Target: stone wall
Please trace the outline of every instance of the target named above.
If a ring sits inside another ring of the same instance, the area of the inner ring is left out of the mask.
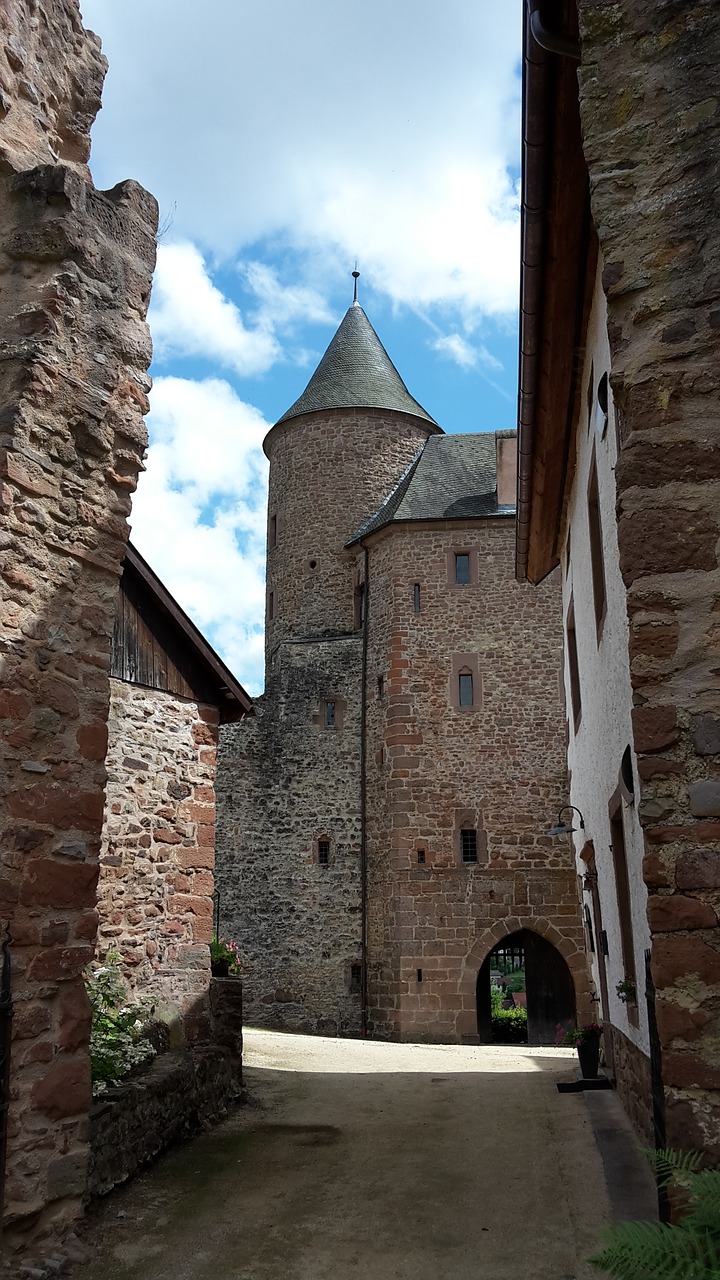
[[[650,1058],[629,1037],[614,1024],[609,1025],[612,1056],[612,1072],[617,1090],[626,1111],[641,1138],[650,1146],[654,1146]]]
[[[514,931],[530,927],[554,944],[571,967],[581,1012],[590,1015],[588,976],[574,862],[567,841],[546,835],[567,793],[565,718],[560,679],[562,643],[559,581],[556,576],[536,589],[513,578],[514,520],[497,518],[483,521],[392,526],[372,540],[369,561],[368,745],[369,973],[371,1026],[377,1035],[446,1041],[477,1040],[476,983],[481,964],[497,942]],[[475,706],[458,708],[454,689],[460,664],[473,671]],[[478,829],[478,863],[463,865],[459,852],[460,826]],[[471,583],[457,586],[453,575],[455,547],[471,555]],[[414,584],[420,585],[420,610],[415,609]]]
[[[352,965],[361,961],[360,868],[360,636],[331,641],[281,645],[276,655],[271,681],[264,696],[255,702],[255,716],[222,728],[218,780],[217,882],[220,894],[221,931],[239,943],[243,959],[246,1020],[249,1024],[324,1034],[358,1034],[360,1029],[360,994],[351,989]],[[323,699],[340,698],[344,704],[335,729],[319,723]],[[318,839],[330,841],[328,865],[318,862]]]
[[[121,953],[125,977],[134,993],[150,995],[181,1015],[188,1041],[208,1038],[207,994],[210,975],[209,942],[212,935],[217,710],[170,694],[112,679],[107,762],[108,778],[98,894],[100,955],[114,949]]]
[[[645,837],[645,876],[666,1096],[668,1144],[704,1148],[720,1161],[720,934],[717,916],[720,886],[720,684],[718,656],[720,497],[720,236],[717,201],[720,184],[720,108],[716,85],[720,40],[720,12],[714,0],[695,3],[579,0],[582,52],[580,103],[593,213],[603,255],[612,365],[611,384],[619,418],[621,449],[617,472],[619,561],[627,591],[634,736],[641,786],[639,810]]]
[[[83,30],[76,0],[19,0],[4,7],[0,59],[0,254],[2,273],[0,300],[0,589],[2,621],[0,713],[5,750],[0,786],[2,813],[0,917],[10,925],[14,1007],[6,1223],[38,1229],[78,1211],[84,1187],[90,1083],[88,1051],[89,1010],[80,974],[93,952],[97,927],[96,886],[104,799],[110,638],[130,505],[144,449],[150,342],[145,322],[155,250],[156,203],[132,181],[105,192],[95,190],[86,167],[91,123],[98,109],[105,66],[97,39]]]

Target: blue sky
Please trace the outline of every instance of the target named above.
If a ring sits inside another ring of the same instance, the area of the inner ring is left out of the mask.
[[[159,198],[162,230],[150,318],[154,344],[149,453],[133,506],[132,539],[252,694],[262,690],[266,465],[260,445],[266,430],[300,394],[352,298],[351,269],[358,258],[361,302],[413,396],[450,432],[514,427],[516,411],[521,0],[363,0],[362,5],[336,0],[173,0],[81,0],[84,22],[101,36],[110,64],[101,113],[93,133],[92,170],[100,188],[134,176]]]

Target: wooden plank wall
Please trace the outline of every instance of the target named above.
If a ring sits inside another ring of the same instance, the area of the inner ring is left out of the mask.
[[[215,705],[221,701],[219,693],[201,667],[189,644],[134,571],[126,562],[117,601],[111,649],[111,676],[135,684],[176,694],[182,697]]]

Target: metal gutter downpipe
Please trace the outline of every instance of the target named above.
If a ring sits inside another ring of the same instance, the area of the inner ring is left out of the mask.
[[[581,57],[580,46],[578,42],[551,31],[544,25],[539,8],[540,0],[531,0],[530,26],[533,37],[539,46],[545,50],[580,62]]]
[[[360,733],[361,741],[360,764],[360,819],[361,823],[360,842],[361,912],[361,1038],[367,1038],[368,1009],[367,936],[367,745],[366,737],[367,717],[367,669],[370,592],[369,569],[369,550],[362,544],[364,553],[364,576],[361,681]]]

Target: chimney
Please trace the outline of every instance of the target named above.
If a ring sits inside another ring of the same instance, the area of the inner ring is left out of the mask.
[[[495,432],[496,449],[497,502],[499,506],[509,506],[515,509],[516,503],[517,465],[517,435],[516,431],[507,430]]]

